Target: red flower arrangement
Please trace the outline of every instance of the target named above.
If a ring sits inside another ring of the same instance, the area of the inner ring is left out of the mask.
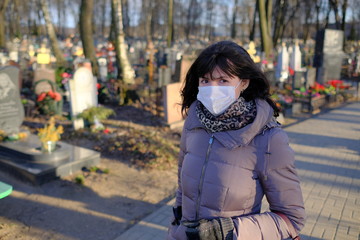
[[[340,80],[330,80],[327,82],[330,86],[331,84],[334,88],[341,89],[346,89],[350,88],[350,85],[349,84],[345,84],[344,81]]]
[[[60,101],[61,99],[61,95],[59,93],[55,92],[54,92],[51,90],[47,92],[48,93],[44,92],[42,92],[39,96],[38,94],[37,101],[40,102],[41,102],[45,100],[46,99],[52,100],[50,99],[52,99],[56,101]]]
[[[61,114],[62,108],[62,97],[60,93],[51,90],[47,92],[43,92],[37,96],[37,100],[36,104],[38,107],[41,113],[47,115]]]

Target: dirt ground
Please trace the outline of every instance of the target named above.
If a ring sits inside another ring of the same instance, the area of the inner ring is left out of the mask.
[[[162,206],[174,196],[177,180],[175,155],[180,135],[178,130],[171,130],[162,123],[161,119],[155,116],[146,110],[129,107],[116,108],[117,115],[103,123],[110,130],[110,134],[99,133],[79,132],[74,133],[68,121],[64,120],[59,121],[65,128],[63,141],[96,150],[101,152],[101,161],[94,172],[87,168],[72,175],[37,186],[16,179],[0,169],[0,180],[12,185],[14,189],[11,195],[0,200],[0,240],[33,240],[37,239],[46,240],[71,240],[75,239],[98,240],[109,240],[114,239],[142,218]],[[33,132],[45,122],[42,118],[26,118],[23,126]],[[83,184],[79,184],[76,180],[79,176],[83,176]],[[158,149],[152,149],[153,144]]]

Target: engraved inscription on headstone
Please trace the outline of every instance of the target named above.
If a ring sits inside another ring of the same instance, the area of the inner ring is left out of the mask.
[[[0,129],[6,132],[7,134],[16,133],[18,132],[24,118],[24,109],[22,105],[18,88],[18,84],[19,68],[8,66],[0,69]]]

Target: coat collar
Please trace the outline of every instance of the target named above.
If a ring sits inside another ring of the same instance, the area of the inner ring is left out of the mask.
[[[214,137],[223,144],[226,148],[231,149],[241,146],[248,145],[254,137],[263,131],[266,126],[269,128],[275,127],[280,125],[276,121],[273,116],[273,110],[269,104],[264,100],[260,99],[256,99],[257,114],[253,122],[240,129],[213,133]],[[196,114],[196,100],[189,108],[188,116],[186,121],[185,128],[189,130],[197,128],[205,128],[201,123]]]

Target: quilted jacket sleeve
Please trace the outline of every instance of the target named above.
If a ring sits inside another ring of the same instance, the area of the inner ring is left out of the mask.
[[[185,127],[184,126],[182,133],[180,143],[180,150],[178,158],[178,187],[176,193],[176,199],[175,206],[181,206],[182,204],[182,197],[181,180],[181,173],[182,165],[186,151],[186,146],[185,142],[186,136],[185,137],[186,131]]]
[[[245,239],[262,240],[262,239],[271,240],[285,239],[290,237],[290,230],[284,220],[278,215],[272,212],[275,211],[285,214],[293,225],[297,233],[303,228],[305,221],[305,215],[304,204],[298,176],[294,164],[294,155],[293,151],[290,147],[287,135],[283,130],[277,128],[270,130],[270,135],[268,143],[268,153],[265,158],[263,171],[260,175],[263,189],[269,204],[271,212],[267,212],[234,219],[234,239],[241,240]]]
[[[185,137],[186,131],[185,127],[184,127],[182,132],[180,144],[180,151],[178,157],[178,187],[176,191],[176,194],[175,207],[183,205],[182,204],[182,198],[181,179],[181,173],[182,165],[186,151]],[[169,240],[173,240],[177,238],[174,237],[178,228],[185,228],[181,225],[170,225],[168,231],[167,238],[165,239]],[[173,216],[172,221],[174,218]]]

